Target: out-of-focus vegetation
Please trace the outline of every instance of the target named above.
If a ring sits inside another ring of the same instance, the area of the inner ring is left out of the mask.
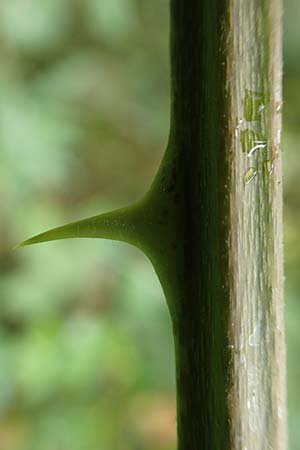
[[[0,450],[85,450],[89,449],[134,450],[169,450],[175,448],[175,414],[173,352],[170,322],[161,289],[149,263],[143,255],[129,246],[98,240],[77,240],[52,243],[12,252],[12,247],[21,240],[47,228],[127,204],[140,196],[149,184],[157,167],[167,140],[169,111],[168,0],[0,0],[0,251]],[[296,0],[285,0],[284,164],[285,178],[285,238],[291,449],[296,450],[300,444],[300,354],[300,275],[300,159],[297,154],[300,138],[300,3]]]
[[[140,196],[149,184],[161,157],[167,138],[169,116],[168,21],[168,2],[142,0],[1,0],[0,7],[0,257],[1,282],[0,293],[0,450],[85,450],[89,449],[138,450],[174,448],[175,434],[174,372],[171,326],[161,289],[149,262],[137,250],[121,244],[97,240],[70,241],[37,246],[27,251],[11,252],[12,247],[23,238],[46,228],[127,204]]]
[[[300,2],[296,0],[284,0],[284,72],[284,105],[283,150],[284,172],[284,214],[285,236],[285,263],[286,285],[286,315],[287,337],[288,385],[289,415],[290,449],[295,450],[300,449],[300,159],[299,155],[300,143],[300,31],[299,23],[300,17]]]

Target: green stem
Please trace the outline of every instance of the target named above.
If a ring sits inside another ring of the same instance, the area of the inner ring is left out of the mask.
[[[183,255],[181,276],[174,295],[180,305],[178,317],[174,320],[176,354],[178,450],[222,450],[228,448],[229,437],[228,414],[226,408],[226,337],[225,333],[227,295],[224,278],[226,270],[225,224],[224,219],[226,215],[225,182],[226,165],[224,156],[223,125],[225,80],[220,52],[222,31],[222,1],[171,0],[171,56],[172,78],[172,107],[171,138],[174,162],[180,174],[180,190],[184,200],[181,206]]]
[[[176,359],[178,450],[286,450],[284,342],[282,262],[280,130],[281,75],[280,32],[280,6],[278,0],[170,0],[172,101],[170,139],[162,163],[150,189],[139,202],[131,206],[55,229],[25,241],[22,245],[75,237],[97,237],[125,241],[140,248],[150,259],[160,280],[168,303],[173,325]]]

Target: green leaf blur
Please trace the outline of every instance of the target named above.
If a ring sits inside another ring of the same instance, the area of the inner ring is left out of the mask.
[[[100,241],[57,242],[18,252],[10,251],[14,244],[31,234],[56,225],[118,207],[137,199],[151,181],[166,143],[169,111],[167,1],[101,0],[76,1],[72,0],[3,0],[0,6],[0,211],[1,221],[0,267],[1,273],[0,296],[0,450],[79,450],[107,448],[114,450],[155,449],[167,450],[175,446],[175,412],[173,364],[173,350],[169,317],[161,289],[149,262],[140,252],[124,244]]]
[[[1,0],[0,7],[0,314],[0,450],[170,450],[175,448],[176,426],[173,352],[171,325],[162,292],[151,265],[141,252],[124,244],[99,240],[62,241],[34,247],[28,251],[12,252],[12,247],[26,237],[61,224],[117,208],[137,200],[150,184],[166,145],[169,119],[168,0]],[[299,321],[300,317],[300,233],[300,160],[298,154],[300,138],[300,29],[299,24],[300,8],[298,0],[285,0],[285,38],[284,124],[285,240],[289,388],[290,445],[292,450],[298,449],[300,444],[300,361],[297,356],[300,351]]]

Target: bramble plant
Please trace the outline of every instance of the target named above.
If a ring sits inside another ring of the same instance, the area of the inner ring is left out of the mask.
[[[280,135],[281,75],[280,33],[280,6],[278,0],[247,0],[243,2],[215,0],[171,0],[171,125],[168,145],[157,174],[148,192],[137,202],[129,206],[53,229],[40,234],[19,244],[23,246],[54,240],[73,238],[102,238],[123,241],[141,249],[151,261],[165,293],[173,325],[176,361],[178,450],[260,450],[268,448],[284,450],[286,443],[285,419],[284,336],[282,305],[281,194]]]

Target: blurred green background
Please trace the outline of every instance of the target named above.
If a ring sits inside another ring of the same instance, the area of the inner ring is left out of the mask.
[[[1,0],[0,5],[0,292],[0,450],[170,450],[175,448],[176,436],[173,355],[170,321],[161,289],[149,262],[142,254],[130,246],[98,240],[75,240],[41,245],[16,252],[10,251],[16,243],[44,229],[124,205],[138,198],[148,186],[157,168],[167,141],[169,110],[168,0]],[[284,126],[285,250],[288,352],[290,448],[296,450],[300,447],[300,243],[299,229],[300,217],[300,1],[285,0],[284,31]]]

